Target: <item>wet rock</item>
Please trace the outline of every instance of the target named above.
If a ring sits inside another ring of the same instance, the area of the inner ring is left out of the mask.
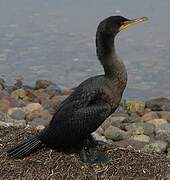
[[[108,139],[110,139],[114,141],[119,141],[120,140],[127,139],[128,138],[128,134],[124,131],[116,127],[112,126],[111,126],[107,128],[104,132],[105,137]]]
[[[128,101],[127,104],[127,110],[130,112],[136,112],[143,113],[144,112],[145,104],[143,101]]]
[[[33,119],[40,118],[47,119],[51,118],[51,117],[50,113],[46,110],[41,110],[43,111],[39,110],[37,110],[29,112],[26,116],[26,120],[28,121],[32,121]]]
[[[107,142],[107,138],[106,140],[105,136],[103,136],[95,132],[92,133],[92,134],[95,139],[95,140],[105,142]]]
[[[146,107],[152,109],[154,111],[170,111],[170,99],[166,98],[155,98],[157,99],[152,99],[148,101],[146,101]]]
[[[160,119],[161,118],[166,119],[170,124],[170,111],[158,111],[157,113]]]
[[[24,110],[27,114],[34,111],[43,111],[43,108],[41,104],[37,103],[30,103],[25,107],[23,107]]]
[[[129,138],[136,141],[144,142],[148,143],[150,141],[150,137],[146,135],[141,135],[143,134],[139,135],[134,135]]]
[[[51,81],[47,80],[37,80],[36,83],[35,88],[38,89],[45,89],[49,86],[55,84]]]
[[[153,119],[149,121],[146,123],[150,123],[154,125],[156,129],[157,128],[160,126],[160,125],[168,123],[165,119]]]
[[[156,112],[150,111],[152,112],[149,112],[145,114],[142,116],[142,120],[145,122],[149,121],[153,119],[158,119],[159,118]]]
[[[6,99],[0,99],[0,111],[5,112],[7,112],[10,107],[11,106],[9,101]]]
[[[143,129],[145,135],[149,135],[153,134],[154,130],[154,125],[153,124],[145,123],[141,123],[143,122],[139,123],[133,123],[126,126],[125,129],[129,131],[135,131],[135,129],[139,128]]]
[[[25,119],[26,115],[25,111],[21,108],[10,108],[8,111],[8,113],[12,119],[21,120]]]
[[[16,90],[11,93],[11,97],[15,98],[16,99],[28,99],[28,96],[27,98],[26,93],[24,89],[18,89]]]
[[[48,125],[51,119],[49,120],[50,119],[36,118],[35,119],[27,124],[31,125],[33,128],[38,128],[36,127],[40,125],[47,126]]]
[[[145,152],[152,153],[156,152],[157,153],[164,153],[167,149],[168,144],[166,142],[162,141],[155,141],[155,142],[145,145],[143,149]]]

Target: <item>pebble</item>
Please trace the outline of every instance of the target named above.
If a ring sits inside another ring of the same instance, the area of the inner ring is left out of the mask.
[[[130,137],[130,139],[137,141],[144,142],[148,142],[146,143],[150,142],[150,137],[146,135],[140,134],[142,135],[135,135]]]
[[[170,123],[170,111],[158,111],[157,113],[159,117],[165,119]]]
[[[164,124],[167,124],[168,123],[167,120],[163,119],[153,119],[149,121],[146,122],[152,124],[156,127],[154,128],[158,128],[160,125]]]
[[[145,123],[141,123],[143,122],[139,123],[133,123],[126,126],[125,129],[129,131],[135,131],[135,129],[140,128],[142,128],[144,132],[145,135],[149,135],[153,134],[154,130],[155,129],[153,124]]]
[[[55,84],[51,81],[47,80],[37,80],[36,83],[35,88],[38,89],[45,89],[49,86]]]
[[[165,124],[161,124],[158,128],[156,128],[155,132],[157,133],[155,134],[162,133],[170,133],[170,123],[163,123]]]
[[[146,107],[147,107],[153,110],[154,111],[170,111],[170,99],[166,98],[155,98],[157,99],[152,99],[148,101],[146,101]]]
[[[168,148],[167,151],[167,158],[170,159],[170,148]]]
[[[6,99],[0,99],[0,111],[5,112],[7,112],[11,105],[9,101]]]
[[[163,153],[167,150],[168,144],[166,142],[162,141],[155,141],[155,142],[145,145],[143,149],[145,152],[152,153],[156,152],[157,153]]]
[[[128,101],[127,104],[127,110],[130,112],[138,112],[143,113],[144,112],[145,104],[143,101]]]
[[[39,110],[34,110],[36,111],[29,112],[26,116],[26,120],[28,121],[32,121],[33,119],[40,118],[46,119],[51,118],[51,117],[50,113],[46,110],[41,110],[43,111]]]
[[[111,126],[107,128],[104,132],[105,137],[108,139],[110,139],[114,141],[119,141],[120,140],[127,139],[128,138],[128,134],[124,131],[116,127],[112,126]]]
[[[12,97],[16,99],[27,99],[28,97],[27,98],[26,93],[24,89],[16,89],[18,90],[14,90],[11,94],[11,98]]]
[[[23,107],[24,110],[27,114],[34,111],[43,111],[43,108],[41,104],[37,103],[29,103],[27,106]]]
[[[25,119],[26,115],[25,111],[21,108],[16,108],[18,107],[14,108],[10,108],[8,111],[8,115],[9,114],[11,118],[18,120],[22,120]]]
[[[152,111],[150,112],[149,112],[145,114],[142,116],[142,120],[145,122],[149,121],[153,119],[158,119],[159,118],[157,113]]]
[[[107,142],[107,141],[106,137],[101,135],[96,132],[93,132],[92,134],[96,141],[98,141]]]

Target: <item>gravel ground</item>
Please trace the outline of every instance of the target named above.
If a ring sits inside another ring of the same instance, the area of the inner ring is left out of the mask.
[[[112,146],[104,147],[99,150],[109,154],[110,159],[107,163],[103,164],[85,164],[79,160],[79,156],[75,153],[67,153],[59,152],[45,148],[22,160],[13,160],[8,158],[5,151],[6,149],[19,142],[31,135],[35,133],[35,131],[27,129],[28,130],[14,128],[8,127],[10,128],[0,128],[0,175],[1,173],[0,179],[53,179],[62,179],[75,179],[79,180],[84,179],[136,179],[166,179],[170,178],[170,161],[163,156],[157,155],[150,155],[133,149],[125,148],[116,148]]]

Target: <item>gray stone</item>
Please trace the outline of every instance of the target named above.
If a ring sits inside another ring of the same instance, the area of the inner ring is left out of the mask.
[[[159,118],[156,112],[150,111],[152,112],[149,112],[145,114],[142,116],[142,120],[145,122],[149,121],[153,119],[158,119]]]
[[[160,119],[161,118],[166,119],[170,124],[170,111],[158,111],[157,113]]]
[[[166,124],[162,124],[157,128],[156,128],[155,132],[157,133],[155,134],[164,133],[170,133],[170,123],[164,123]]]
[[[143,122],[139,123],[134,123],[130,124],[125,127],[126,130],[131,131],[136,130],[134,129],[139,128],[143,129],[145,135],[149,135],[153,134],[154,130],[154,125],[153,124],[145,123],[141,123]]]
[[[128,134],[124,131],[116,127],[112,126],[108,127],[105,131],[104,134],[107,139],[110,139],[114,141],[119,141],[120,140],[127,139],[128,138]]]
[[[95,132],[92,133],[92,134],[95,139],[95,140],[105,142],[107,142],[107,138],[106,140],[105,136],[103,136]]]
[[[155,134],[155,139],[158,140],[164,141],[168,143],[170,143],[170,133],[164,132],[158,132],[160,133],[157,132],[156,136]]]
[[[156,127],[154,128],[158,128],[160,125],[168,123],[165,119],[153,119],[149,121],[146,122],[152,124]]]
[[[154,111],[170,111],[170,99],[166,98],[155,98],[157,99],[152,99],[148,101],[146,101],[146,107],[152,109]]]
[[[26,115],[25,111],[21,108],[12,108],[8,110],[8,113],[12,119],[21,120],[25,119]]]
[[[156,152],[157,153],[164,153],[167,149],[168,144],[166,142],[162,141],[155,141],[155,142],[145,145],[143,149],[145,152],[152,153]]]
[[[133,135],[135,136],[131,136],[130,139],[137,141],[143,142],[147,142],[147,144],[150,140],[150,137],[146,135]]]

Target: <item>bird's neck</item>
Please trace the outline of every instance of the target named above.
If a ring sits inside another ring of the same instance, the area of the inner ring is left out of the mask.
[[[115,43],[114,38],[97,36],[96,39],[97,55],[99,60],[103,66],[105,74],[105,76],[112,79],[117,78],[117,76],[122,74],[125,68],[123,63],[118,57],[116,53],[115,47]]]

